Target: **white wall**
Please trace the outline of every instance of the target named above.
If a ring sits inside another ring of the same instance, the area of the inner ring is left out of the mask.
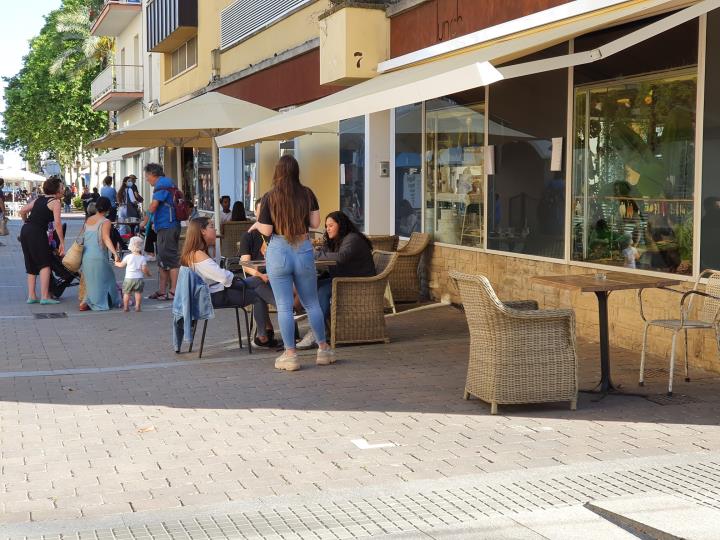
[[[390,162],[390,119],[391,111],[387,110],[365,116],[365,234],[390,234],[392,230],[391,217],[391,208],[393,197],[392,175],[380,176],[380,162]]]
[[[242,200],[242,150],[230,148],[219,148],[219,174],[220,196],[228,195],[233,203],[237,200]]]

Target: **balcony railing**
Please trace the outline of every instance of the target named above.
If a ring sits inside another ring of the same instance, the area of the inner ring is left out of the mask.
[[[142,97],[143,87],[143,75],[142,66],[136,65],[110,65],[97,76],[91,83],[91,96],[93,108],[105,110],[118,110],[117,105],[123,106]],[[101,106],[105,103],[113,108]]]

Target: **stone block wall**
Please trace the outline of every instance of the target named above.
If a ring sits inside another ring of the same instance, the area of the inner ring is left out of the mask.
[[[427,258],[428,287],[432,298],[439,300],[445,295],[449,295],[451,302],[460,303],[459,293],[449,279],[449,271],[455,269],[464,273],[485,275],[490,281],[499,297],[504,300],[536,299],[542,308],[571,308],[575,310],[578,336],[598,342],[598,311],[596,296],[590,293],[575,293],[545,286],[530,281],[533,276],[546,275],[566,275],[592,272],[588,269],[565,264],[531,260],[514,257],[439,246],[430,246]],[[636,290],[612,292],[609,299],[610,344],[637,351],[638,367],[639,366],[643,327]],[[689,338],[690,365],[720,372],[720,356],[714,334],[710,331],[690,331]],[[646,317],[655,319],[679,317],[680,296],[656,289],[648,289],[642,294]],[[649,333],[648,348],[649,352],[669,359],[672,333],[662,329],[652,328]],[[679,337],[676,351],[679,362],[683,359],[684,341]],[[673,288],[680,290],[690,290],[693,283],[684,283]]]

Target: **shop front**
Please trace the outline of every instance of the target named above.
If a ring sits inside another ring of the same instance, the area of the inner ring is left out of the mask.
[[[593,340],[597,332],[593,298],[539,288],[529,283],[533,275],[619,270],[628,272],[674,274],[690,288],[702,270],[719,267],[720,247],[712,238],[716,232],[720,205],[717,171],[718,155],[709,149],[717,146],[718,134],[714,94],[720,81],[713,61],[720,54],[714,34],[720,31],[720,10],[715,10],[598,62],[501,81],[481,89],[444,97],[396,110],[395,194],[396,232],[405,235],[418,227],[405,227],[408,220],[435,236],[428,281],[432,297],[459,299],[446,274],[452,269],[488,275],[503,298],[538,298],[545,307],[575,307],[579,333]],[[640,344],[642,325],[633,293],[618,293],[611,301],[611,328],[616,344],[632,347]],[[559,48],[574,51],[588,50],[640,29],[660,18],[641,20],[582,36],[534,56],[556,56]],[[405,196],[417,170],[405,167],[409,143],[405,123],[414,110],[414,154],[422,156],[423,202],[419,205]],[[689,346],[697,364],[712,368],[717,354],[715,340],[698,337]],[[669,308],[679,309],[665,293],[650,294],[653,318]],[[670,337],[659,333],[651,346],[657,353],[666,353]]]
[[[594,297],[546,289],[530,283],[532,276],[614,270],[679,277],[689,289],[704,269],[720,266],[720,251],[716,239],[720,229],[720,106],[714,102],[720,86],[720,6],[705,0],[685,9],[642,17],[629,17],[533,48],[532,54],[513,55],[504,50],[505,60],[492,64],[501,76],[487,84],[432,96],[433,77],[414,88],[413,73],[432,73],[432,64],[460,66],[462,58],[441,56],[403,74],[393,72],[298,109],[283,118],[284,125],[300,129],[316,120],[339,119],[340,207],[368,232],[379,232],[361,221],[360,215],[374,224],[389,216],[387,232],[406,238],[414,232],[430,232],[434,243],[427,256],[428,292],[432,298],[460,300],[448,276],[450,269],[488,276],[502,299],[536,298],[543,307],[572,307],[576,310],[579,335],[597,340],[597,308]],[[643,330],[634,293],[614,293],[610,301],[611,337],[617,345],[638,349]],[[389,103],[390,185],[386,187],[378,171],[372,120],[380,114],[379,100]],[[717,364],[715,339],[699,335],[690,340],[690,354],[696,364],[713,369]],[[678,310],[663,291],[651,291],[645,299],[649,317],[667,318],[667,308]],[[282,127],[274,119],[239,131],[226,142],[253,140]],[[392,76],[407,86],[405,95],[429,95],[411,104],[387,90]],[[664,355],[670,344],[670,335],[659,333],[650,340],[650,351]],[[366,105],[367,115],[347,119],[339,109],[344,97],[351,111]],[[495,45],[490,44],[475,57],[488,59]],[[446,77],[446,88],[459,88],[458,82]],[[365,161],[358,161],[359,149],[365,146]]]

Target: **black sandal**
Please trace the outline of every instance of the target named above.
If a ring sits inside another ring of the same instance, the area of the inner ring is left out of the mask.
[[[256,334],[253,341],[255,345],[259,347],[270,348],[278,348],[279,342],[275,338],[268,335],[266,340],[268,341],[262,342],[257,334]]]

